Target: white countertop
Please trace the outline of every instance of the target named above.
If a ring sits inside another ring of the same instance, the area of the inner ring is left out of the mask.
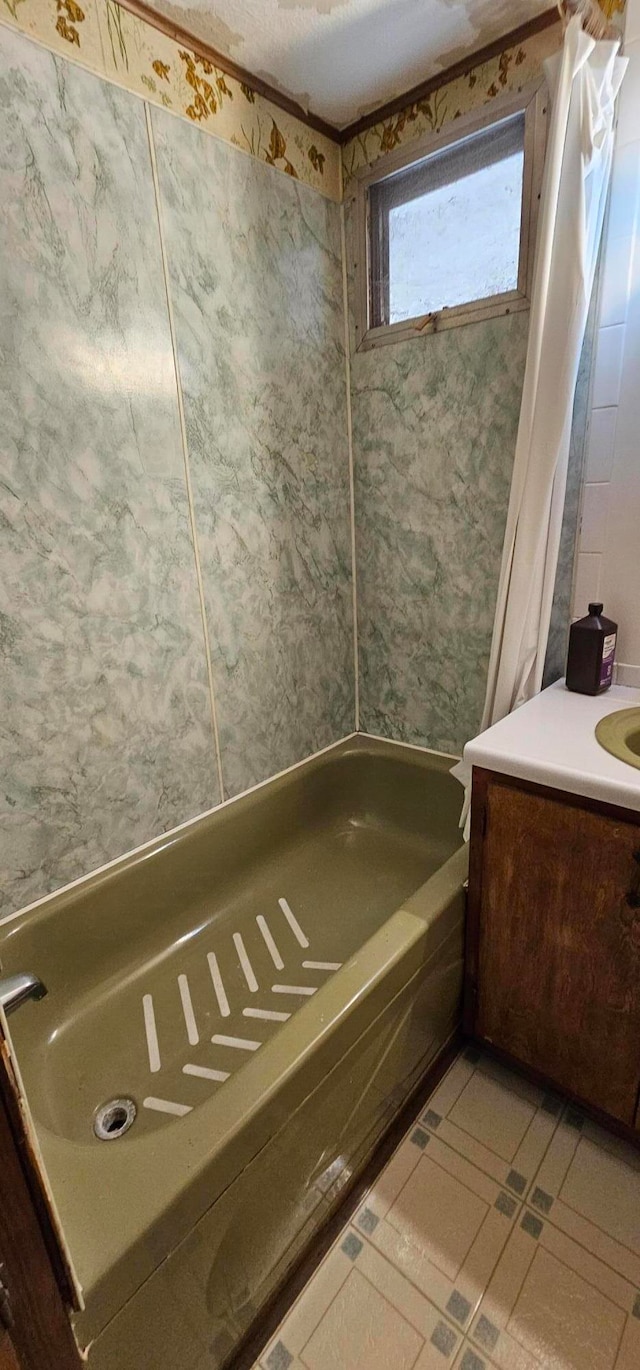
[[[559,681],[468,743],[464,750],[465,760],[470,764],[580,795],[640,811],[640,770],[610,755],[596,740],[594,728],[600,719],[613,711],[640,705],[640,690],[621,686],[613,686],[604,694],[593,697],[568,691],[563,681]]]

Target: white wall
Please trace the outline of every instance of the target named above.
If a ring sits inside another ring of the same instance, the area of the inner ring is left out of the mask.
[[[580,533],[572,602],[572,617],[585,615],[589,600],[603,600],[606,614],[619,622],[618,659],[618,683],[640,686],[640,0],[627,0],[624,52],[630,61],[620,98],[613,180],[600,296],[596,359],[593,374]]]

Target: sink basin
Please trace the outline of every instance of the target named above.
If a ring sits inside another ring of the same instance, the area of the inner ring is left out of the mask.
[[[618,710],[602,718],[597,725],[595,731],[596,739],[605,750],[626,763],[640,769],[640,706],[627,709]]]

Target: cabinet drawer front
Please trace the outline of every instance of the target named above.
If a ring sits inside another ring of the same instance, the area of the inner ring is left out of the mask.
[[[486,827],[483,847],[476,1031],[567,1089],[629,1124],[634,1124],[640,1075],[640,835],[639,826],[508,785],[489,782],[487,793]]]

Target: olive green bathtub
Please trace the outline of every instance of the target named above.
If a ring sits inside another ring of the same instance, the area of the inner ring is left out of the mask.
[[[447,758],[358,736],[0,926],[2,972],[33,971],[46,982],[48,996],[13,1015],[12,1031],[47,1170],[87,1306],[77,1319],[78,1339],[89,1351],[89,1370],[218,1370],[375,1146],[386,1126],[457,1026],[460,1006],[466,859],[457,824],[461,794]],[[104,1141],[93,1130],[100,1106],[123,1098],[138,1110],[131,1126],[120,1134],[125,1110],[103,1113]]]

